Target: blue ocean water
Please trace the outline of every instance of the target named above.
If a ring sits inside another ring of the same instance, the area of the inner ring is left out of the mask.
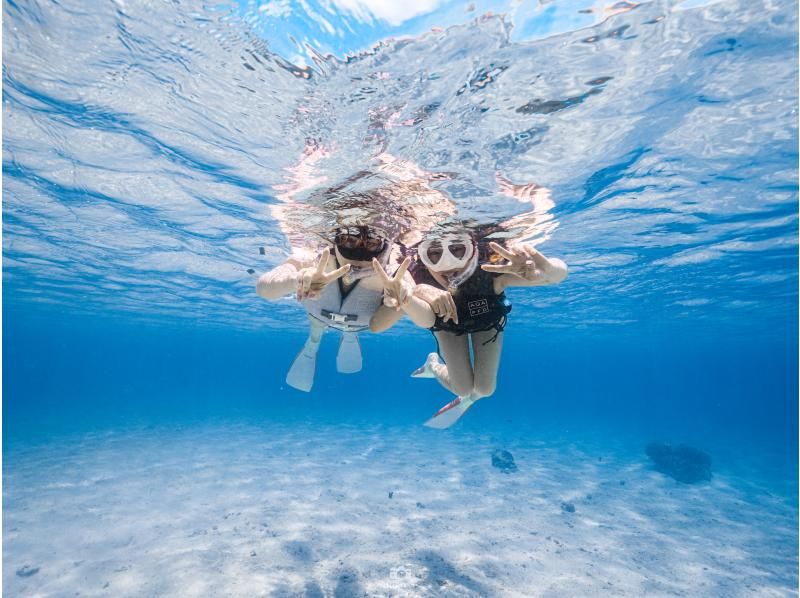
[[[797,596],[798,303],[797,194],[797,4],[730,0],[670,2],[492,2],[313,0],[202,4],[177,2],[8,2],[3,6],[3,590],[6,595],[586,596],[590,595]],[[452,396],[434,382],[408,377],[435,346],[431,334],[405,321],[383,334],[362,334],[364,371],[347,376],[335,372],[336,333],[324,338],[314,389],[306,394],[286,386],[285,374],[308,334],[304,312],[291,297],[268,303],[255,294],[255,279],[346,217],[375,218],[408,236],[448,217],[485,226],[505,222],[514,236],[569,264],[569,277],[557,286],[513,290],[497,390],[446,432],[421,427]],[[712,456],[712,479],[685,485],[656,470],[644,450],[650,442],[685,443]],[[491,465],[495,450],[511,451],[519,469],[507,475]]]

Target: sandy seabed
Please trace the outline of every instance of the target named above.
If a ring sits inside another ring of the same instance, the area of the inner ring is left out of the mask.
[[[643,455],[621,454],[608,448],[586,449],[563,442],[532,441],[499,443],[497,437],[466,432],[442,433],[421,428],[288,425],[227,425],[139,430],[93,435],[32,448],[7,450],[4,456],[3,590],[4,596],[596,596],[797,596],[797,513],[793,497],[776,495],[753,481],[716,474],[711,482],[686,486],[652,470]],[[512,451],[519,471],[505,474],[492,466],[491,455],[496,447]]]

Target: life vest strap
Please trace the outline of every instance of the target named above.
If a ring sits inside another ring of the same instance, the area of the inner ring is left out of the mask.
[[[343,323],[355,321],[358,319],[358,316],[353,314],[343,314],[332,312],[322,308],[321,313],[322,317],[336,323]]]
[[[338,316],[347,316],[349,320],[336,319],[325,317],[318,317],[314,314],[308,313],[309,317],[329,327],[345,332],[358,332],[368,330],[370,325],[349,324],[348,321],[351,322],[358,318],[349,314],[334,314]],[[322,315],[325,316],[326,309],[321,311]]]

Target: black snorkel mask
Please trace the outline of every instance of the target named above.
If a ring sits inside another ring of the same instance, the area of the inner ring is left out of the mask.
[[[389,243],[383,232],[370,226],[349,226],[337,229],[334,238],[334,244],[342,257],[349,260],[360,261],[370,261],[374,258],[379,258],[388,249]]]

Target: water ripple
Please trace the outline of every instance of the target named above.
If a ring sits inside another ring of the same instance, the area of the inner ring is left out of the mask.
[[[73,0],[56,3],[10,0],[4,4],[4,183],[3,249],[6,292],[16,305],[52,304],[56,309],[123,310],[133,315],[201,318],[231,326],[282,326],[303,321],[289,299],[266,310],[253,293],[253,276],[281,261],[289,249],[344,218],[384,217],[408,243],[440,221],[456,219],[482,225],[503,222],[515,238],[534,239],[545,252],[566,259],[572,274],[559,288],[514,293],[515,314],[535,314],[536,325],[562,328],[711,323],[779,327],[795,316],[797,301],[797,6],[765,2],[645,2],[503,3],[413,2],[402,11],[372,2],[250,2],[210,6],[116,2],[92,7]]]

